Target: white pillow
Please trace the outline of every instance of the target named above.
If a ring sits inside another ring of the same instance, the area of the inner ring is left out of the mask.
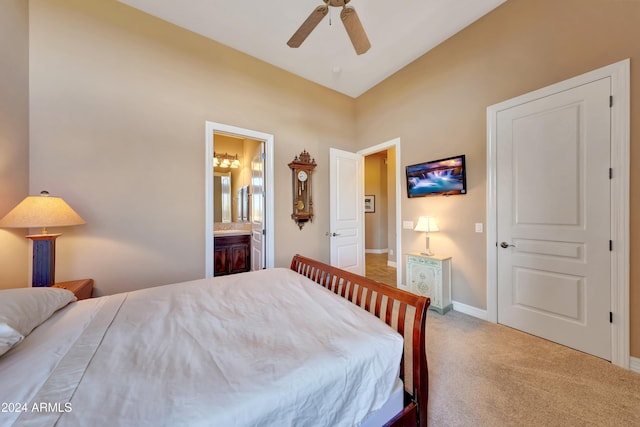
[[[0,323],[0,356],[24,339],[25,337],[5,323]]]
[[[76,300],[75,295],[71,291],[59,288],[43,287],[39,288],[24,288],[0,290],[0,356],[18,343],[34,329],[46,320],[57,310]]]

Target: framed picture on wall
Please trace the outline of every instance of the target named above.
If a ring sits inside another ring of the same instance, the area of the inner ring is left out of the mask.
[[[365,195],[364,198],[364,209],[365,213],[375,213],[375,195]]]

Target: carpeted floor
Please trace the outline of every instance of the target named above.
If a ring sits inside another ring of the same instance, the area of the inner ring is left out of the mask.
[[[640,375],[617,367],[603,360],[503,326],[494,324],[454,311],[442,316],[430,310],[427,319],[427,341],[429,372],[429,425],[437,427],[460,426],[640,426]]]
[[[429,370],[429,387],[428,418],[430,426],[438,427],[461,426],[477,427],[510,426],[567,426],[640,427],[640,375],[617,367],[606,361],[504,326],[490,323],[452,310],[444,316],[430,310],[427,319],[427,347]],[[366,276],[395,286],[395,268],[387,267],[387,254],[366,254]]]

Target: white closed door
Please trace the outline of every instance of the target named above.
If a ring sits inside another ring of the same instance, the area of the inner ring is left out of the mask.
[[[251,206],[250,210],[251,230],[251,271],[259,270],[265,268],[265,208],[265,195],[264,191],[265,187],[264,181],[265,179],[264,166],[265,162],[264,155],[264,143],[260,143],[256,148],[253,154],[251,162],[251,191],[250,200]]]
[[[364,208],[364,181],[363,156],[359,154],[336,149],[330,147],[330,230],[324,234],[330,239],[330,251],[331,265],[363,276],[365,272],[364,257],[364,226],[363,222]]]
[[[610,312],[611,308],[610,195],[610,78],[605,78],[497,112],[497,183],[498,322],[611,361],[611,335]]]

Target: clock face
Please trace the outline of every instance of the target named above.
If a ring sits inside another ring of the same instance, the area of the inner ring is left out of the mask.
[[[302,170],[300,171],[299,171],[297,176],[299,181],[304,182],[308,179],[308,176],[306,171]]]

